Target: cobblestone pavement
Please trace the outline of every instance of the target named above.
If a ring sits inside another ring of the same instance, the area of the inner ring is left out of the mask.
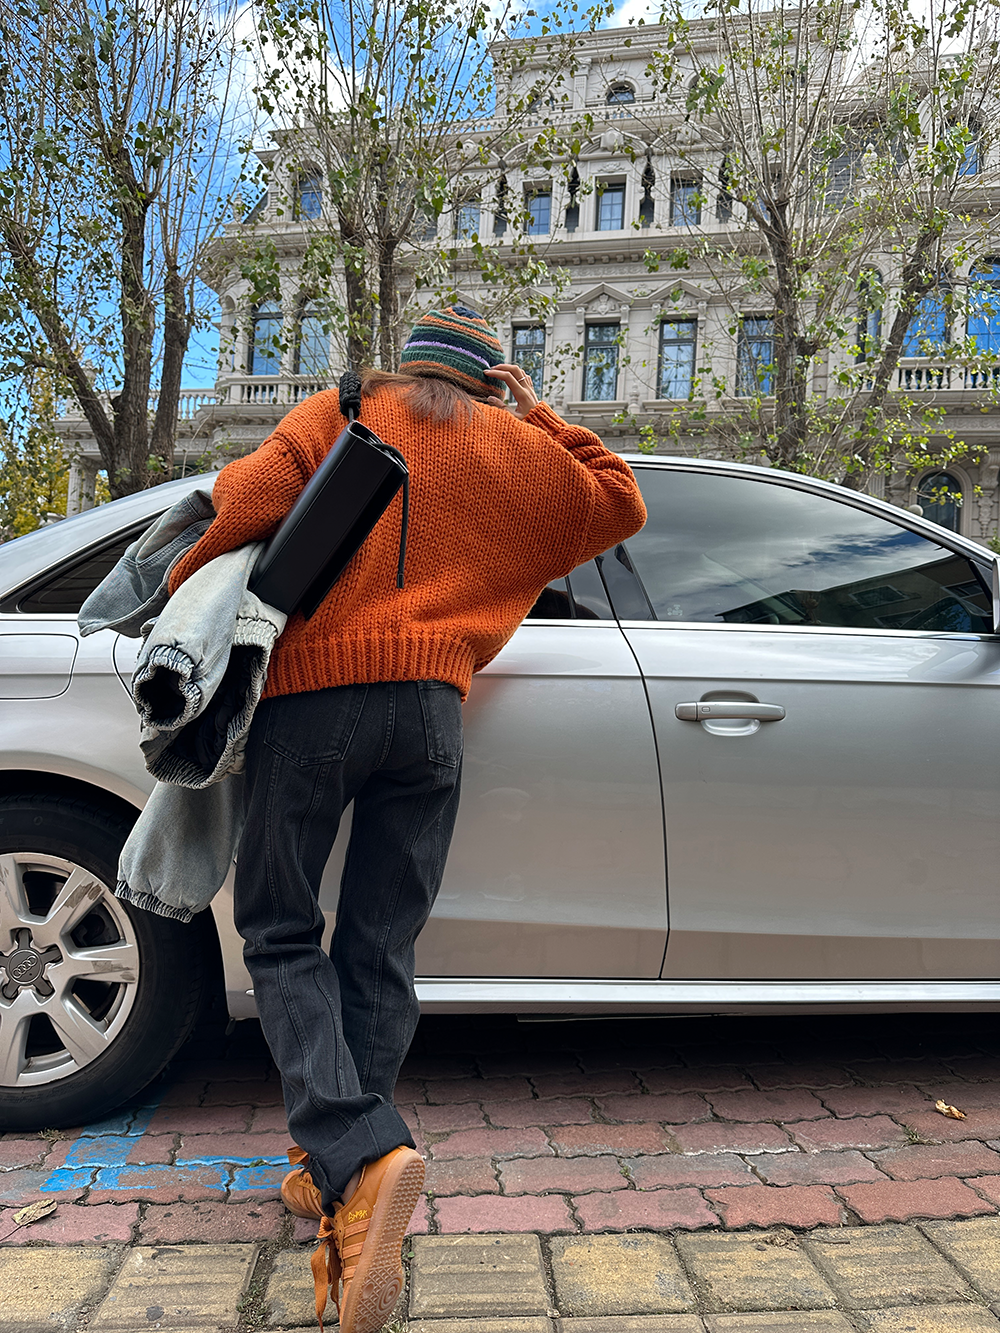
[[[910,1015],[855,1018],[658,1019],[526,1024],[488,1017],[424,1019],[396,1096],[427,1163],[427,1191],[414,1218],[409,1289],[392,1329],[412,1333],[773,1333],[803,1329],[900,1333],[1000,1333],[1000,1032],[992,1015]],[[91,1327],[96,1330],[305,1328],[315,1325],[308,1262],[311,1228],[284,1213],[278,1194],[288,1144],[278,1082],[256,1024],[247,1023],[227,1038],[206,1031],[138,1101],[102,1122],[69,1131],[2,1135],[0,1160],[0,1333]],[[41,1197],[59,1201],[55,1214],[29,1227],[14,1230],[13,1212]],[[933,1108],[938,1098],[965,1111],[965,1119],[948,1119]]]

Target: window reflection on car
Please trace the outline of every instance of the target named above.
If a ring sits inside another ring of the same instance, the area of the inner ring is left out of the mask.
[[[646,525],[626,546],[657,619],[717,623],[795,624],[836,627],[989,633],[991,625],[989,593],[973,562],[900,525],[849,504],[771,481],[668,469],[637,468],[637,476],[649,514]]]

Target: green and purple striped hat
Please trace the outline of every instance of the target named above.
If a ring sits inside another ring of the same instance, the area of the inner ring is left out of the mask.
[[[504,361],[503,349],[496,333],[482,317],[466,306],[458,305],[426,312],[415,324],[399,358],[401,372],[435,376],[450,380],[474,396],[482,398],[504,393],[506,385],[486,373],[491,367]]]

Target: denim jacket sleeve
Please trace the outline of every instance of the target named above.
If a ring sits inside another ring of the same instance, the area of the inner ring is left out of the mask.
[[[132,544],[112,570],[84,602],[78,617],[80,632],[84,637],[109,628],[131,637],[141,637],[141,626],[161,613],[169,595],[169,575],[177,563],[208,529],[215,515],[211,494],[199,488],[189,494],[159,518]]]

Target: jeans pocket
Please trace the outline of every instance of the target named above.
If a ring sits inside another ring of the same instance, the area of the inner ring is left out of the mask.
[[[300,766],[345,760],[364,706],[368,686],[355,684],[335,687],[323,690],[280,696],[267,701],[268,708],[264,741],[272,750]]]
[[[458,766],[462,755],[463,734],[460,691],[454,686],[441,681],[418,681],[417,688],[423,718],[428,760],[453,768]]]

